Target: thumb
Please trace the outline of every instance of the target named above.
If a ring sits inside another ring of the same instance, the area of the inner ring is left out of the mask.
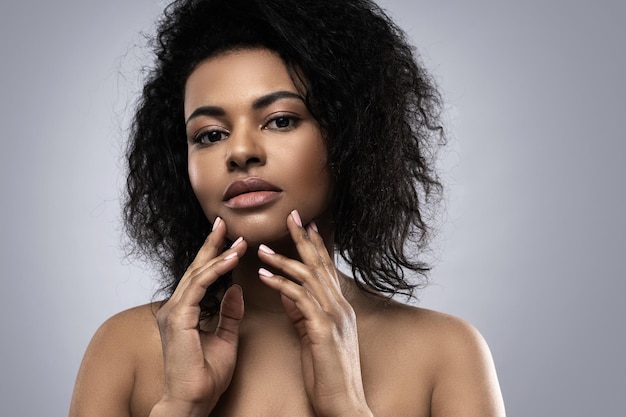
[[[221,304],[218,325],[215,333],[217,337],[225,341],[233,344],[237,344],[240,324],[244,314],[244,305],[242,289],[239,285],[232,285],[224,294]]]

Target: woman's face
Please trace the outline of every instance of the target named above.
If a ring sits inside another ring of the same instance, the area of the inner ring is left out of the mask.
[[[277,54],[265,49],[247,49],[227,52],[208,59],[197,66],[188,79],[185,88],[184,110],[188,143],[188,171],[192,187],[208,219],[212,221],[218,216],[226,221],[229,239],[243,236],[251,243],[271,242],[287,237],[286,220],[291,210],[298,209],[305,223],[316,218],[321,224],[325,221],[331,193],[331,181],[327,166],[327,153],[319,126],[307,109],[283,62]]]

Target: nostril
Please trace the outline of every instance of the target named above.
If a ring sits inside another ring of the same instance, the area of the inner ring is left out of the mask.
[[[237,158],[233,158],[228,161],[228,164],[231,169],[242,168],[247,167],[245,166],[256,165],[261,164],[261,158],[257,157],[249,157],[247,158],[243,158],[241,159]]]

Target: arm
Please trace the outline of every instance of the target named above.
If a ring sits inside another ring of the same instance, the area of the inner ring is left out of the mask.
[[[306,391],[316,413],[319,417],[371,417],[372,413],[367,404],[362,381],[355,311],[342,294],[339,277],[323,240],[313,222],[304,227],[296,210],[287,218],[287,226],[302,261],[291,259],[276,253],[266,246],[260,245],[258,253],[260,260],[284,275],[276,275],[265,269],[259,269],[259,278],[267,285],[280,293],[286,315],[292,322],[301,340],[301,360]]]
[[[209,286],[221,276],[235,267],[240,256],[246,251],[247,243],[240,238],[227,250],[221,253],[226,235],[226,224],[218,218],[214,223],[213,229],[191,264],[181,279],[176,289],[170,298],[156,313],[164,360],[164,393],[150,413],[150,417],[204,417],[213,409],[220,397],[230,384],[236,362],[240,323],[244,313],[244,308],[241,287],[231,286],[225,293],[222,299],[217,327],[214,332],[204,331],[200,325],[201,309],[199,305]]]
[[[130,404],[139,357],[143,357],[145,345],[155,334],[159,333],[163,357],[164,380],[162,396],[152,410],[150,416],[185,417],[200,416],[205,417],[230,383],[236,360],[239,325],[243,316],[243,300],[240,287],[234,286],[226,291],[222,301],[217,328],[214,332],[206,332],[200,329],[200,302],[208,287],[221,275],[234,268],[247,246],[244,240],[222,253],[226,229],[225,223],[216,221],[213,231],[182,278],[172,296],[156,313],[156,324],[153,317],[145,318],[145,310],[135,309],[119,314],[106,322],[94,337],[85,355],[77,380],[69,417],[131,416]]]
[[[130,339],[127,334],[128,322],[123,318],[136,313],[129,311],[113,317],[105,322],[98,330],[91,341],[88,347],[80,367],[73,394],[69,413],[70,417],[88,416],[93,417],[115,415],[121,417],[130,417],[129,405],[133,386],[135,364],[128,345]]]

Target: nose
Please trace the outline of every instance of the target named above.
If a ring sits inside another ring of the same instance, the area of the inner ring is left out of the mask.
[[[228,145],[226,160],[227,168],[232,171],[240,169],[244,170],[252,166],[259,165],[264,165],[266,160],[266,154],[260,138],[261,133],[252,128],[241,128],[237,129],[233,129],[227,141]]]

